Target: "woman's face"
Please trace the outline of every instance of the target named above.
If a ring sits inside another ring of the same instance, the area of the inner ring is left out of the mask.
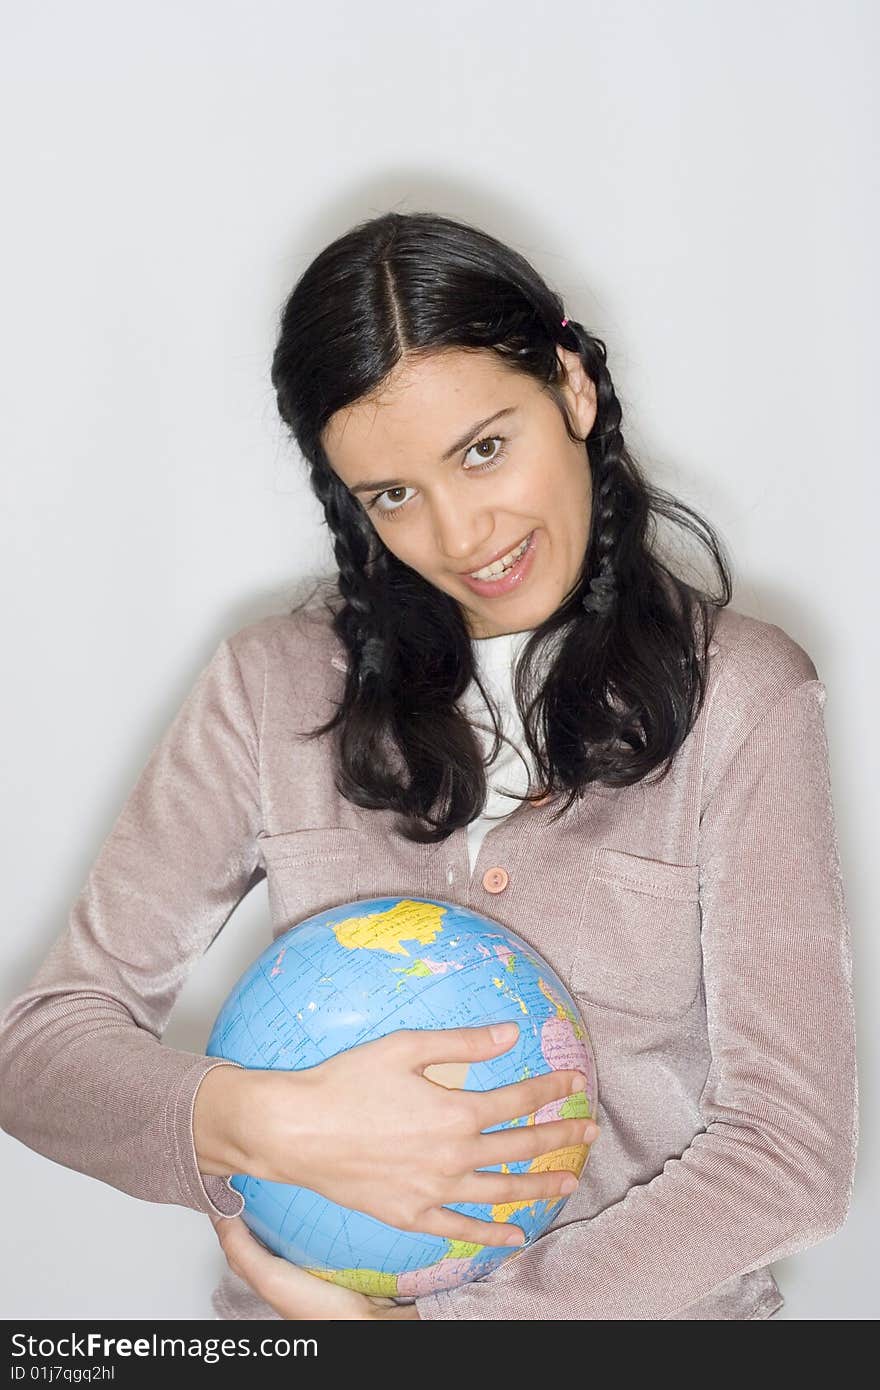
[[[401,561],[460,603],[471,637],[486,637],[535,628],[558,608],[577,580],[589,538],[592,494],[586,445],[570,440],[556,402],[535,379],[509,369],[491,351],[450,350],[401,361],[377,396],[336,412],[323,432],[323,446],[332,468],[357,499],[385,546]],[[558,354],[568,376],[562,387],[576,433],[586,438],[596,417],[596,389],[576,354],[560,348]],[[529,538],[524,556],[499,578],[495,574],[471,582],[467,576],[516,549]]]

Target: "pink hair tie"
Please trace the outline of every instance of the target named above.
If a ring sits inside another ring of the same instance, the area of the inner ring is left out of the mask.
[[[569,321],[568,317],[566,317],[561,320],[561,323],[563,327],[567,325]]]

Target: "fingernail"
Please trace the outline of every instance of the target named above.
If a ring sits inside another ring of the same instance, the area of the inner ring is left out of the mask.
[[[560,1184],[560,1190],[564,1193],[571,1193],[578,1187],[578,1180],[572,1175],[563,1179]]]
[[[510,1246],[518,1246],[524,1244],[524,1236],[522,1232],[514,1233],[509,1236],[505,1242],[505,1245]]]
[[[585,1126],[583,1137],[586,1142],[592,1141],[598,1133],[598,1126],[592,1121]]]
[[[573,1094],[586,1089],[586,1078],[580,1074],[576,1074],[571,1085],[571,1093]]]
[[[518,1034],[518,1026],[513,1023],[506,1023],[492,1026],[490,1030],[493,1040],[497,1042],[511,1042]]]

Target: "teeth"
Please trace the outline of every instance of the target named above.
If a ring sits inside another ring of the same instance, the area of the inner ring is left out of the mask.
[[[471,573],[471,577],[479,579],[491,579],[499,576],[512,566],[527,548],[530,537],[526,537],[524,541],[515,549],[483,569]]]

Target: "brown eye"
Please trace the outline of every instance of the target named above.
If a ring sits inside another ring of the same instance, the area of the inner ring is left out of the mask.
[[[502,461],[506,454],[506,437],[500,436],[494,436],[485,438],[470,446],[468,454],[483,449],[487,446],[495,450],[491,453],[481,453],[482,461],[464,470],[473,472],[488,471]]]
[[[401,485],[397,487],[387,489],[374,495],[367,504],[368,510],[374,510],[378,515],[390,517],[407,505],[409,499],[404,496],[398,503],[394,504],[393,494],[405,494],[410,490]],[[391,504],[386,506],[386,501]]]

